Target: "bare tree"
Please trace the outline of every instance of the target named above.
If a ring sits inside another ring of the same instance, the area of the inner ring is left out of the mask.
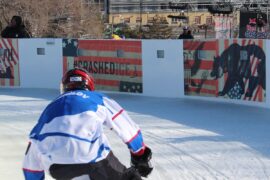
[[[156,15],[155,17],[154,15],[152,22],[147,25],[143,30],[143,32],[144,38],[149,39],[167,39],[171,37],[172,35],[172,28],[170,27],[169,26],[167,21],[165,17],[163,17]]]

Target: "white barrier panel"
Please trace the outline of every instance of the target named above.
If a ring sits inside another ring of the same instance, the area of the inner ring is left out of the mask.
[[[183,73],[183,40],[142,40],[142,49],[143,71],[143,94],[148,96],[167,97],[183,97],[184,93],[183,80],[184,80]]]
[[[19,39],[19,52],[20,66],[21,88],[47,88],[58,89],[61,78],[63,71],[63,66],[62,43],[62,39]]]
[[[185,96],[184,93],[184,73],[183,50],[183,40],[143,40],[142,45],[143,95],[149,96],[164,97],[188,98],[206,100],[210,101],[230,103],[256,106],[270,108],[270,70],[270,53],[267,49],[270,49],[270,40],[266,40],[266,93],[265,91],[266,97],[265,102],[259,102],[218,98],[213,97]],[[62,39],[19,39],[20,85],[23,88],[49,88],[58,89],[60,80],[61,80],[63,68]]]

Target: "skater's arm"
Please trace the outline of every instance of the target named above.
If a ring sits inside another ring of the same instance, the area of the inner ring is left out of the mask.
[[[30,142],[29,143],[29,144],[26,151],[23,164],[23,171],[25,179],[26,180],[44,180],[45,178],[44,170],[43,169],[40,163],[40,159],[39,158],[38,153],[34,144]]]
[[[122,140],[122,141],[126,143],[131,153],[136,154],[143,154],[145,147],[142,134],[140,129],[138,125],[132,120],[128,114],[118,103],[113,100],[108,98],[104,98],[104,104],[107,110],[107,117],[105,121],[105,124],[110,128],[115,131]]]
[[[130,117],[128,114],[118,103],[111,99],[107,98],[104,99],[104,104],[107,109],[107,117],[105,121],[105,124],[110,128],[114,130],[118,135],[127,145],[131,153],[131,165],[137,169],[141,176],[146,177],[152,172],[153,168],[150,161],[152,157],[152,153],[151,149],[144,144],[143,137],[139,127]]]

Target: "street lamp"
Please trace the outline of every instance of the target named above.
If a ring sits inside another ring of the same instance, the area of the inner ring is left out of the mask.
[[[142,2],[143,4],[142,0],[140,0],[140,5],[139,3],[140,7],[140,24],[139,29],[140,37],[142,32],[141,26],[142,28]]]
[[[112,19],[111,32],[111,37],[113,35],[114,27],[113,28],[114,22],[114,17],[116,17],[112,15]]]
[[[147,12],[147,15],[146,24],[148,24],[149,12]]]
[[[270,23],[269,22],[269,8],[268,10],[270,1],[268,0],[267,1],[267,8],[266,6],[267,10],[267,19],[268,27]]]

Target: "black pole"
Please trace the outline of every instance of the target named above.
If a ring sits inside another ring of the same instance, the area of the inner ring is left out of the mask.
[[[256,9],[255,13],[256,11],[256,38],[254,39],[258,39],[258,10]]]
[[[205,40],[207,37],[207,33],[208,25],[205,24],[205,29],[204,27],[205,31]]]
[[[269,6],[270,1],[268,0],[267,1],[267,8],[266,6],[267,10],[267,24],[269,28],[269,23],[270,25],[269,20],[269,8],[268,10]]]
[[[139,28],[140,38],[142,38],[142,0],[140,0],[140,23]]]
[[[109,20],[110,8],[110,1],[108,0],[104,0],[104,6],[105,18],[105,22],[107,22],[108,24]]]
[[[230,29],[229,38],[232,38],[232,24],[233,18],[232,16],[232,20],[230,16],[228,16],[229,20],[229,22],[230,28],[229,26]]]

